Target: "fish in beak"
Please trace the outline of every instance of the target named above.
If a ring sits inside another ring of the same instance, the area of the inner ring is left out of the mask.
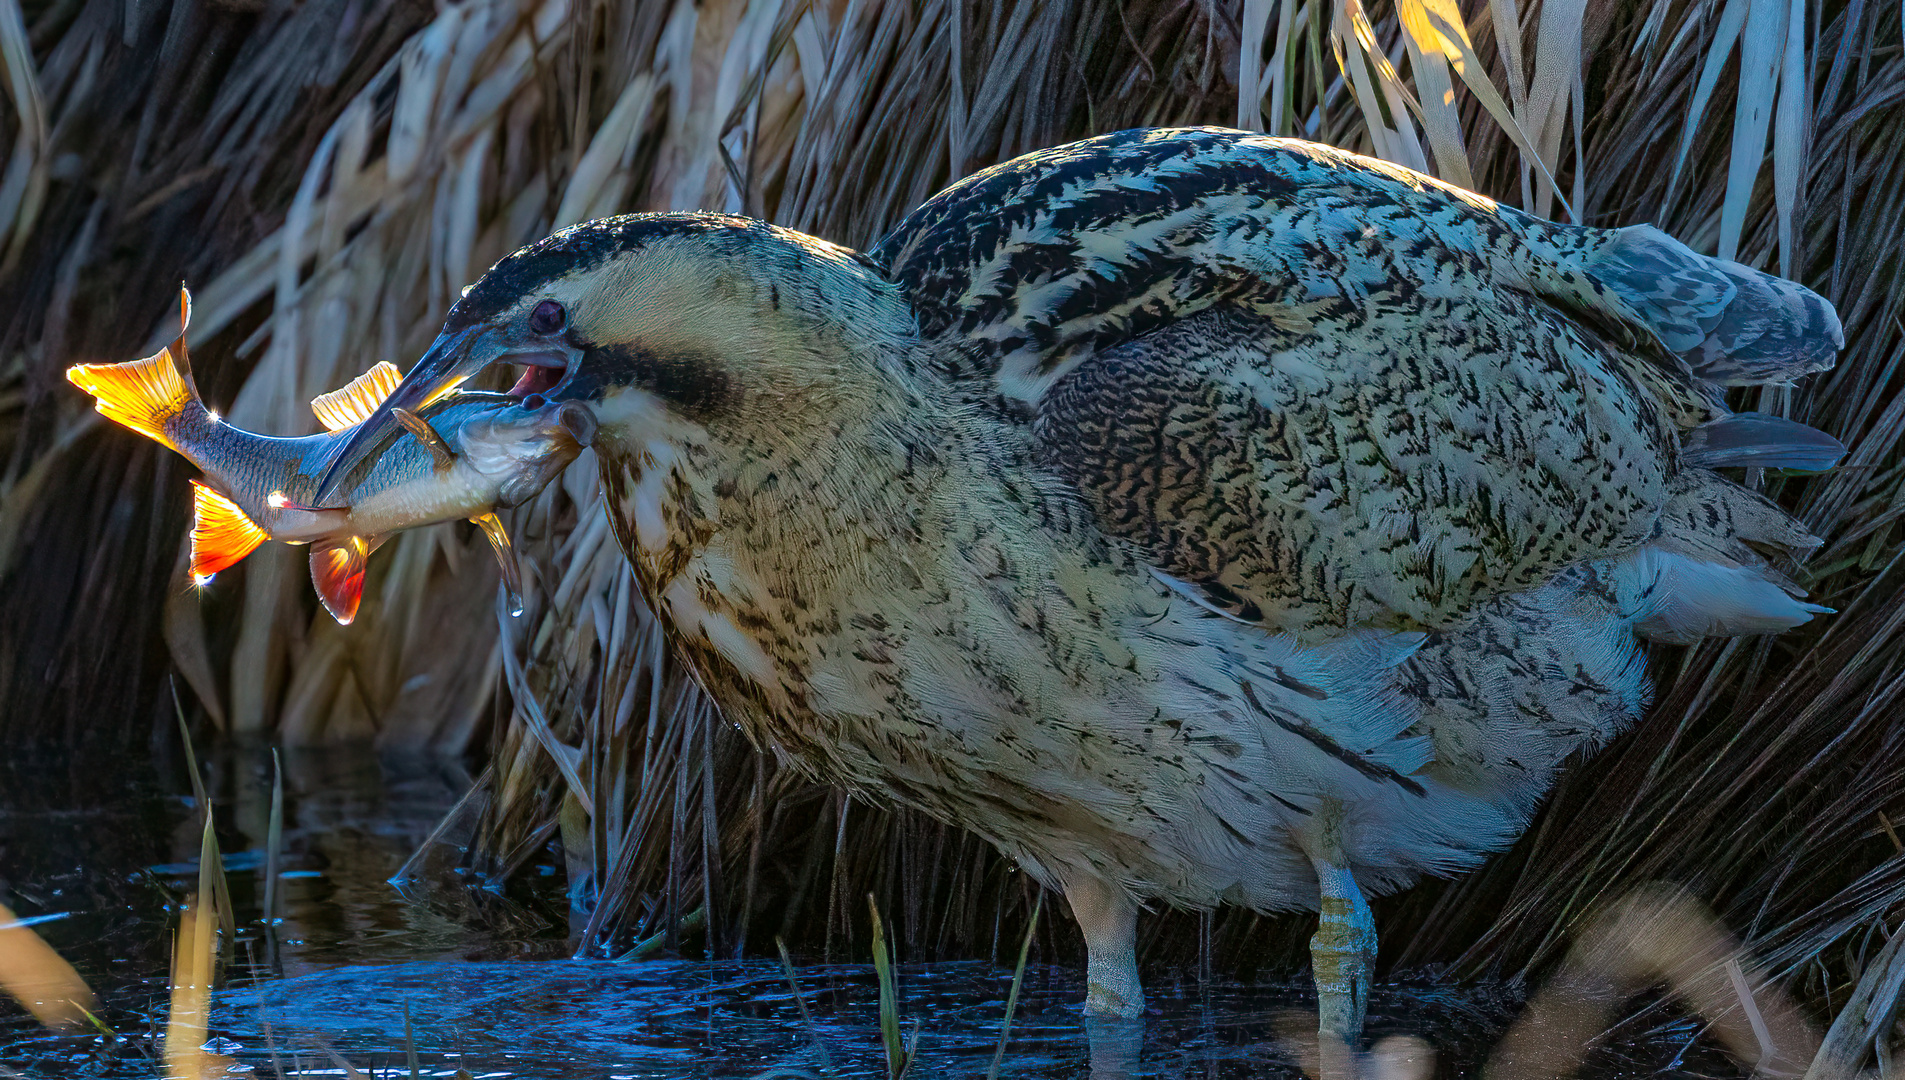
[[[455,333],[442,333],[412,370],[341,446],[320,479],[315,500],[318,506],[329,505],[346,485],[347,478],[359,466],[376,457],[404,432],[399,409],[414,415],[451,391],[487,365],[467,363],[470,340],[476,335],[476,328],[467,328]]]
[[[460,377],[416,394],[414,410],[392,402],[400,391],[397,369],[383,362],[345,387],[311,402],[325,434],[282,439],[249,432],[227,422],[203,405],[192,378],[185,340],[190,298],[181,292],[181,333],[175,344],[152,357],[121,364],[81,364],[67,371],[69,381],[94,396],[99,413],[184,455],[206,474],[193,482],[192,572],[200,586],[268,540],[310,545],[311,578],[325,606],[340,623],[352,622],[362,596],[366,558],[385,538],[403,529],[464,517],[480,525],[495,549],[514,613],[521,611],[520,569],[497,510],[517,506],[543,489],[593,440],[597,422],[586,404],[535,394],[444,394]],[[363,469],[349,471],[329,502],[314,497],[318,476],[372,416],[390,416],[395,438],[376,444],[378,455]]]
[[[403,413],[416,415],[492,364],[521,364],[529,369],[509,393],[518,397],[554,391],[580,352],[566,342],[507,325],[481,321],[458,326],[454,311],[450,322],[398,386],[343,445],[325,471],[317,491],[318,505],[326,505],[352,482],[352,478],[392,444],[405,429]]]

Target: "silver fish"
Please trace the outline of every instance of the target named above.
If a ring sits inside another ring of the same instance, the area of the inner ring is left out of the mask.
[[[309,545],[312,581],[321,600],[340,624],[352,622],[361,599],[366,558],[384,539],[403,529],[466,517],[481,526],[497,552],[515,612],[520,612],[520,572],[497,509],[516,506],[545,488],[594,438],[596,419],[581,403],[487,393],[459,393],[398,417],[408,433],[342,489],[332,505],[315,506],[317,482],[337,451],[401,380],[396,368],[384,361],[340,390],[316,398],[311,405],[328,432],[286,439],[248,432],[225,422],[202,403],[192,378],[184,338],[190,297],[182,292],[180,339],[150,358],[119,364],[73,366],[67,380],[96,397],[98,412],[177,451],[206,473],[194,483],[191,571],[201,585],[267,540]]]

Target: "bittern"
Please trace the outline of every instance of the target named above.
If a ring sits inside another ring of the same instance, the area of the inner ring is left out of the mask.
[[[1831,304],[1798,284],[1698,254],[1653,227],[1583,228],[1546,221],[1394,165],[1303,142],[1216,129],[1126,131],[1027,155],[958,181],[863,254],[760,221],[708,213],[637,214],[579,224],[502,259],[455,304],[438,339],[384,406],[415,410],[492,363],[528,365],[515,393],[584,400],[595,410],[606,507],[642,591],[708,693],[753,739],[858,795],[904,804],[978,833],[1067,900],[1088,945],[1088,1008],[1124,1016],[1142,1009],[1134,930],[1142,904],[1320,910],[1312,951],[1324,1034],[1352,1041],[1361,1028],[1376,937],[1366,898],[1471,866],[1518,835],[1564,759],[1635,722],[1650,701],[1643,643],[1784,631],[1822,612],[1766,560],[1819,543],[1779,507],[1719,471],[1738,467],[1831,468],[1844,449],[1826,434],[1774,415],[1728,411],[1724,387],[1785,382],[1831,367],[1843,338]],[[358,469],[395,428],[377,418],[332,472]]]

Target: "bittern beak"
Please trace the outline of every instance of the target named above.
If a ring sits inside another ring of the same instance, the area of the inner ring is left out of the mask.
[[[518,340],[508,328],[481,323],[452,331],[445,329],[402,381],[342,446],[326,469],[314,498],[315,505],[327,506],[351,477],[382,453],[405,430],[396,417],[397,409],[417,414],[493,363],[526,364],[533,369],[555,369],[555,377],[525,378],[514,393],[525,394],[548,383],[550,389],[573,365],[576,350],[568,346],[554,346],[547,340]]]

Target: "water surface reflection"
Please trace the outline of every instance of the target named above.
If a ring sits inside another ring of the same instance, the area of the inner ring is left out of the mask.
[[[404,1075],[405,1013],[424,1074],[546,1078],[884,1075],[874,974],[867,965],[800,965],[798,986],[814,1021],[806,1023],[779,962],[572,961],[564,927],[533,913],[561,911],[561,878],[553,854],[523,873],[529,893],[506,898],[468,887],[394,889],[389,880],[468,791],[473,777],[454,761],[378,758],[364,751],[285,754],[286,817],[282,920],[272,935],[259,923],[272,776],[269,752],[228,752],[206,763],[240,929],[230,980],[214,1004],[215,1049],[271,1077],[274,1068],[342,1076],[333,1053],[355,1065]],[[0,900],[28,919],[96,988],[120,1041],[46,1034],[9,1003],[0,1005],[0,1067],[33,1079],[155,1077],[150,1034],[163,1028],[166,958],[179,900],[195,883],[199,832],[189,785],[178,762],[125,762],[75,769],[49,761],[15,760],[0,768]],[[1047,966],[1028,973],[1001,1075],[1019,1077],[1273,1077],[1297,1075],[1277,1036],[1293,1011],[1314,1008],[1301,982],[1251,986],[1154,981],[1151,1012],[1139,1028],[1097,1034],[1097,1070],[1077,973]],[[983,1076],[994,1052],[1011,972],[979,962],[902,967],[899,978],[904,1030],[919,1037],[914,1077]],[[1517,996],[1502,988],[1450,988],[1425,980],[1380,986],[1372,1001],[1371,1034],[1417,1033],[1436,1046],[1440,1076],[1472,1075],[1517,1009]],[[1693,1042],[1694,1024],[1679,1021],[1595,1052],[1584,1076],[1740,1076],[1739,1070]]]

